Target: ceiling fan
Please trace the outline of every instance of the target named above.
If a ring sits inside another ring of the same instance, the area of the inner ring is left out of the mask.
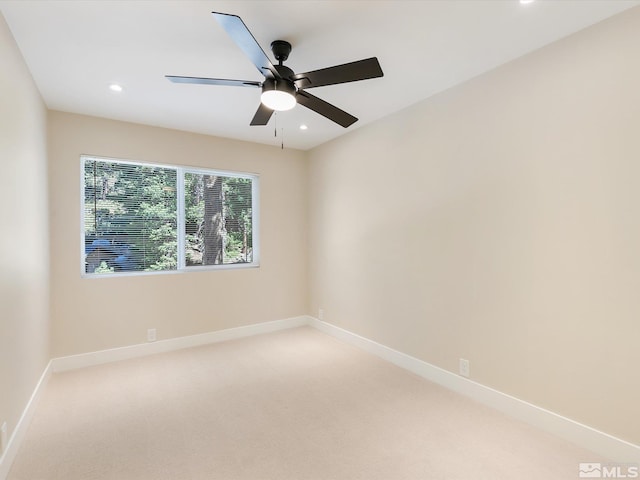
[[[253,81],[195,77],[175,76],[166,75],[166,78],[175,83],[182,83],[250,87],[262,88],[261,103],[250,124],[251,125],[267,125],[274,111],[282,111],[292,109],[298,103],[312,110],[346,128],[356,122],[357,118],[327,102],[308,93],[305,89],[375,78],[384,76],[382,70],[376,57],[303,73],[295,73],[282,63],[287,60],[292,48],[289,42],[282,40],[276,40],[271,43],[271,49],[278,64],[274,66],[239,16],[224,13],[212,12],[214,17],[226,31],[232,39],[249,58],[265,78],[263,82]]]

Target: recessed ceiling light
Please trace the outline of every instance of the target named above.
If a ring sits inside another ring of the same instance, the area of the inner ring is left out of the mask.
[[[300,130],[307,130],[308,128],[308,126],[304,124],[303,124],[299,126]]]
[[[114,91],[115,92],[121,92],[123,89],[121,85],[117,84],[114,83],[109,86],[110,90]]]
[[[521,5],[529,4],[534,2],[534,0],[519,0]]]

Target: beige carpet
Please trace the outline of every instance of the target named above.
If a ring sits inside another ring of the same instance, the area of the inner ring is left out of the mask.
[[[10,473],[9,480],[93,480],[332,479],[406,479],[569,480],[578,478],[578,463],[604,461],[596,455],[502,415],[308,327],[53,375],[45,390],[28,433]]]

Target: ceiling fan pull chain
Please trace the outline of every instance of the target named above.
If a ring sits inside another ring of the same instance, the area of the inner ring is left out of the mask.
[[[281,148],[283,151],[284,147],[284,132],[282,127],[281,129]]]
[[[275,112],[274,117],[274,124],[275,122],[274,131],[274,137],[278,138],[277,137],[277,112]]]

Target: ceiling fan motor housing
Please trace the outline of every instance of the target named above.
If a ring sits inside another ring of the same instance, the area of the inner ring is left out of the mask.
[[[280,79],[270,78],[266,78],[262,86],[262,92],[271,91],[273,90],[287,93],[295,97],[296,88],[293,82],[285,78]]]
[[[295,96],[296,90],[295,84],[290,79],[295,73],[288,67],[281,65],[273,66],[281,77],[280,79],[274,78],[265,78],[262,87],[263,92],[271,90],[275,90],[285,92]]]
[[[294,75],[293,71],[287,67],[282,65],[280,61],[280,65],[273,66],[277,72],[279,77],[266,77],[262,85],[262,91],[261,100],[264,105],[273,110],[279,111],[288,110],[294,107],[297,104],[296,97],[297,88],[290,78]]]

